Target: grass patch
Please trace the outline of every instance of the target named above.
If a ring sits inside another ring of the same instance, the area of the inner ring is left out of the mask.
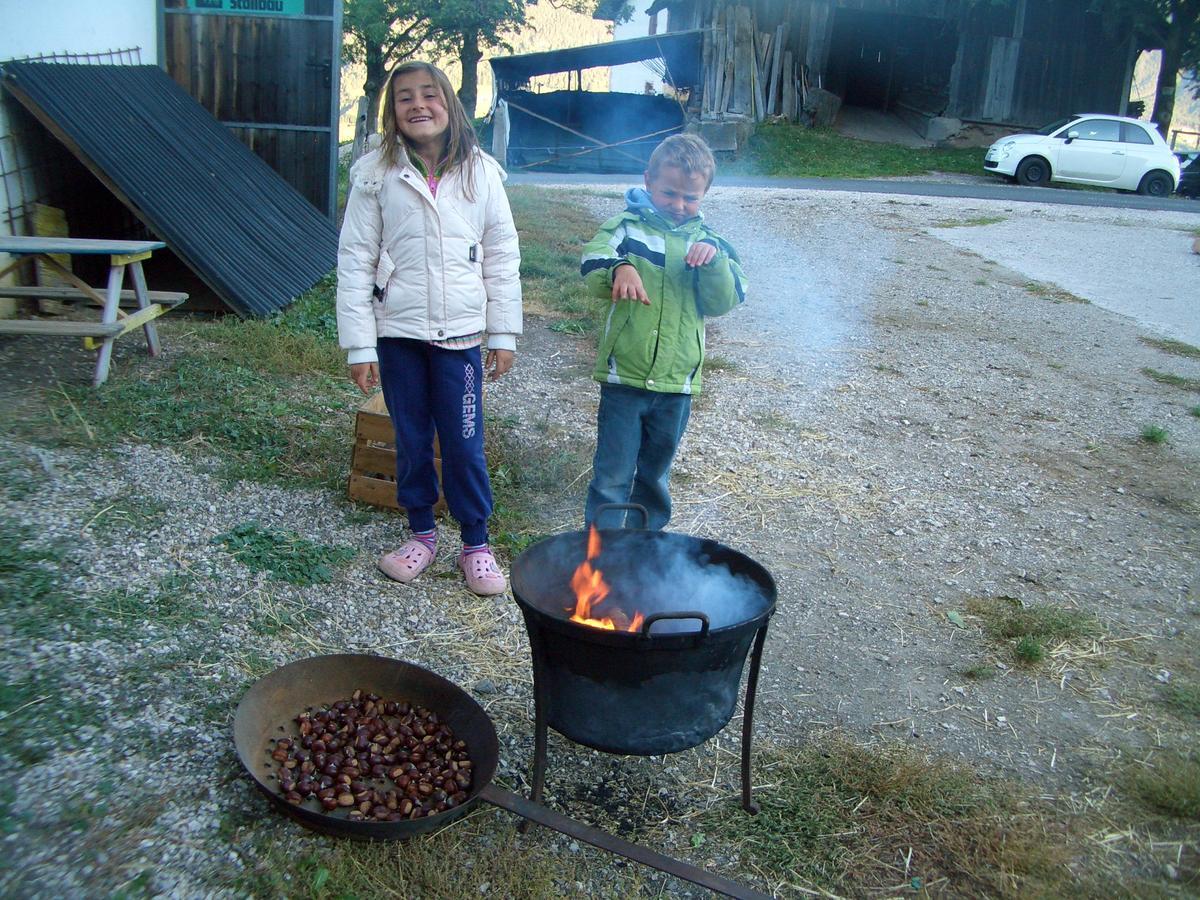
[[[982,174],[984,149],[913,149],[843,137],[831,128],[812,128],[790,124],[760,124],[737,159],[719,164],[718,179],[722,173],[784,177],[872,178],[926,174],[932,172]]]
[[[1040,639],[1029,635],[1023,635],[1017,639],[1014,649],[1014,655],[1019,662],[1028,665],[1034,665],[1043,661],[1046,654],[1045,648]]]
[[[218,355],[189,354],[139,380],[125,380],[101,388],[65,387],[50,396],[47,412],[52,422],[36,431],[53,434],[62,445],[103,449],[124,441],[205,451],[217,458],[217,471],[228,479],[279,480],[305,485],[340,486],[348,462],[352,428],[349,424],[348,391],[328,378],[295,385],[290,378],[273,377],[252,359],[254,341],[247,340],[243,348],[246,358],[236,360]],[[266,326],[250,324],[247,334]]]
[[[1128,786],[1134,796],[1149,808],[1175,818],[1200,822],[1200,759],[1192,754],[1165,754],[1152,760],[1130,776]]]
[[[1165,384],[1193,392],[1200,393],[1200,379],[1190,378],[1165,372],[1149,367],[1145,367],[1140,370],[1142,374],[1161,384]]]
[[[139,364],[139,371],[101,386],[67,385],[47,390],[26,416],[14,417],[7,426],[17,437],[39,443],[103,450],[126,440],[207,455],[221,475],[230,479],[275,480],[302,486],[342,487],[352,439],[353,388],[335,338],[333,277],[329,276],[295,302],[287,311],[269,320],[179,318],[163,322],[162,327],[179,338],[171,343],[187,349],[172,357]]]
[[[1000,216],[979,216],[963,220],[945,220],[940,222],[934,223],[932,227],[939,228],[949,228],[979,226],[985,226],[1000,223],[1006,221],[1006,217]]]
[[[551,322],[548,327],[551,332],[576,335],[584,335],[592,332],[595,328],[595,324],[593,320],[589,318],[582,318],[580,319],[562,319]]]
[[[30,640],[65,639],[73,641],[116,640],[145,629],[148,623],[167,628],[184,627],[200,620],[203,613],[189,593],[190,575],[164,575],[156,584],[136,587],[122,586],[92,594],[75,591],[70,586],[77,569],[67,560],[60,545],[44,543],[28,528],[7,519],[0,521],[0,593],[4,598],[0,611],[4,624],[16,634]]]
[[[1200,686],[1195,683],[1183,681],[1176,681],[1165,686],[1160,693],[1160,700],[1170,710],[1181,717],[1188,718],[1200,719]]]
[[[1167,339],[1140,337],[1142,343],[1169,354],[1192,359],[1200,359],[1200,349],[1194,346],[1181,341]]]
[[[1026,607],[1016,598],[1004,596],[986,598],[971,598],[966,605],[967,612],[981,620],[984,633],[993,640],[1011,645],[1016,659],[1023,664],[1031,665],[1043,661],[1049,644],[1094,637],[1103,632],[1100,624],[1093,616],[1050,605]]]
[[[252,570],[268,572],[275,578],[295,585],[307,585],[330,582],[333,578],[332,568],[354,558],[356,552],[351,548],[326,546],[311,542],[294,533],[263,528],[256,522],[244,522],[213,538],[213,542],[222,544],[233,557]]]
[[[840,739],[813,746],[776,749],[760,754],[754,769],[765,785],[754,793],[762,811],[752,817],[721,804],[700,815],[697,829],[715,842],[729,841],[747,866],[762,873],[771,884],[814,885],[849,896],[864,896],[883,889],[889,895],[918,892],[936,883],[938,896],[1041,896],[1069,886],[1064,840],[1049,832],[1037,810],[1009,786],[987,782],[960,765],[929,758],[899,746],[862,747]]]
[[[1023,287],[1027,293],[1058,303],[1070,303],[1089,304],[1088,300],[1056,286],[1038,282],[1027,282]]]
[[[600,223],[596,215],[581,207],[575,197],[535,187],[518,185],[507,189],[521,243],[522,254],[521,273],[526,313],[552,318],[565,318],[586,329],[570,333],[590,333],[595,327],[593,312],[606,305],[604,300],[587,296],[579,271],[581,248],[595,234]],[[613,203],[613,214],[619,211],[619,204]]]
[[[128,493],[102,501],[94,506],[82,530],[90,530],[94,535],[104,536],[131,531],[144,531],[155,527],[165,516],[167,506],[152,498]]]
[[[490,537],[494,548],[498,548],[510,559],[548,534],[550,529],[545,515],[548,508],[566,503],[568,499],[582,494],[590,472],[591,434],[574,435],[566,443],[551,441],[520,442],[507,423],[498,418],[486,422],[485,449],[494,501],[493,515],[490,521]],[[577,515],[582,516],[581,506]]]
[[[518,840],[513,829],[498,827],[496,815],[483,815],[474,823],[399,843],[311,842],[275,841],[253,853],[253,873],[243,877],[238,893],[245,896],[311,898],[409,897],[424,900],[457,900],[468,897],[512,898],[516,900],[539,900],[551,897],[583,897],[583,893],[575,887],[582,861],[579,856],[543,847],[540,841]],[[248,820],[229,837],[239,841],[258,823]],[[486,841],[487,851],[480,853],[480,842]]]
[[[705,356],[703,367],[706,372],[713,373],[734,374],[743,370],[742,365],[735,360],[718,354],[711,354]]]
[[[765,430],[788,433],[796,430],[797,424],[793,419],[775,410],[753,411],[748,417],[755,425]]]
[[[1195,417],[1200,418],[1200,404],[1195,406],[1191,407],[1189,411],[1191,415]]]
[[[1158,445],[1167,442],[1169,435],[1168,430],[1160,426],[1154,425],[1145,425],[1140,433],[1141,439],[1145,442],[1154,445]]]
[[[963,677],[968,679],[977,681],[988,680],[995,677],[997,673],[997,669],[994,665],[982,662],[978,662],[960,670],[959,674]]]
[[[25,499],[37,490],[39,482],[39,472],[30,459],[6,455],[0,458],[0,499],[15,501]]]

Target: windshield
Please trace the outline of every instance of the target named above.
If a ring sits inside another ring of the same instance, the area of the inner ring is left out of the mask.
[[[1049,136],[1059,129],[1071,122],[1078,120],[1081,116],[1073,115],[1058,120],[1042,128],[1034,133],[1044,136]]]

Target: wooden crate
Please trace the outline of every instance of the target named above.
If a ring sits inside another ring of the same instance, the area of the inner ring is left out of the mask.
[[[355,437],[348,490],[350,498],[378,507],[401,510],[397,502],[395,474],[396,456],[393,428],[382,393],[376,393],[362,405],[356,415]],[[434,443],[434,463],[440,485],[441,475],[440,449],[435,434]],[[444,497],[440,496],[434,510],[440,513],[445,509]]]

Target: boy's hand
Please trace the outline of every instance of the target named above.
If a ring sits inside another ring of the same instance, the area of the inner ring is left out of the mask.
[[[354,382],[364,394],[368,394],[373,389],[379,385],[379,370],[377,362],[355,364],[350,366],[351,377]]]
[[[685,258],[685,263],[691,268],[697,268],[708,264],[717,256],[717,248],[711,244],[706,242],[697,242],[691,246]]]
[[[644,288],[643,283],[635,267],[627,263],[618,266],[613,273],[613,280],[612,297],[613,301],[626,300],[637,300],[646,305],[650,305],[651,302]]]
[[[495,381],[505,374],[511,369],[514,358],[514,352],[507,350],[488,350],[484,368],[488,381]]]

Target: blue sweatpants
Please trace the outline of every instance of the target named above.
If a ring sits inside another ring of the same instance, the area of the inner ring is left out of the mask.
[[[446,350],[416,339],[380,338],[378,348],[381,385],[394,428],[397,448],[397,501],[407,512],[412,531],[426,531],[435,527],[433,507],[439,495],[437,475],[433,463],[433,439],[436,428],[442,460],[442,486],[450,512],[459,523],[464,545],[478,545],[488,541],[487,521],[492,511],[492,499],[484,452],[481,349]]]

